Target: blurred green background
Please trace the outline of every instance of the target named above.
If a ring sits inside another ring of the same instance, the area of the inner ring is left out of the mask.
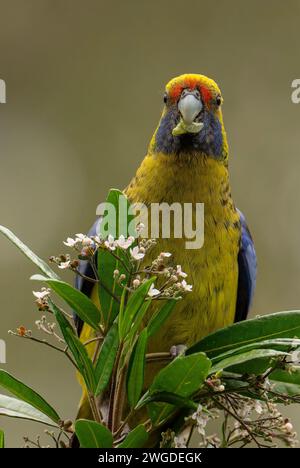
[[[96,206],[104,197],[110,187],[123,188],[129,182],[144,154],[161,112],[164,85],[173,76],[187,72],[203,73],[215,79],[221,87],[225,101],[223,110],[231,151],[230,163],[232,188],[236,203],[246,214],[255,240],[259,263],[258,285],[252,314],[261,314],[300,307],[299,190],[300,155],[300,106],[291,103],[291,81],[300,77],[299,60],[299,0],[246,1],[232,0],[213,2],[191,0],[185,3],[179,0],[123,1],[107,2],[100,0],[0,0],[0,77],[7,83],[7,104],[0,104],[0,223],[9,227],[44,258],[64,251],[62,241],[68,235],[87,230],[94,218]],[[80,392],[68,362],[55,352],[30,342],[7,336],[7,330],[22,324],[30,328],[39,316],[33,304],[32,290],[38,287],[27,280],[36,270],[6,239],[0,238],[0,338],[7,340],[7,364],[3,367],[42,393],[65,417],[74,417]],[[2,418],[0,426],[6,430],[8,446],[22,446],[22,435],[34,436],[42,430],[39,425]],[[300,430],[300,415],[290,410]]]

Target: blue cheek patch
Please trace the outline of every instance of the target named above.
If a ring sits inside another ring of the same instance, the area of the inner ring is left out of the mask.
[[[179,121],[179,116],[176,107],[172,107],[168,112],[161,120],[160,125],[157,131],[156,136],[155,148],[157,152],[161,152],[167,154],[175,154],[193,152],[197,152],[218,158],[222,156],[223,137],[221,125],[218,119],[209,111],[205,111],[203,118],[204,127],[198,134],[189,134],[189,133],[178,136],[173,136],[172,131]]]

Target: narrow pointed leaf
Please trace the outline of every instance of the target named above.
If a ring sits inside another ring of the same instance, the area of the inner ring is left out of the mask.
[[[152,402],[158,402],[169,403],[173,405],[177,408],[182,408],[197,409],[197,404],[191,400],[174,393],[170,392],[158,392],[160,391],[151,393],[147,392],[145,396],[140,400],[136,406],[136,410]]]
[[[48,300],[49,308],[52,313],[53,313],[58,324],[65,341],[68,342],[69,334],[68,336],[67,330],[68,330],[76,336],[75,331],[73,327],[69,321],[67,319],[59,307],[57,307],[55,303],[49,299]]]
[[[56,411],[35,391],[20,381],[4,370],[0,370],[0,386],[6,389],[13,394],[23,401],[31,405],[38,410],[49,417],[53,421],[57,424],[60,418]]]
[[[274,350],[266,349],[255,349],[242,354],[234,355],[225,359],[220,361],[211,367],[210,374],[218,372],[224,369],[233,368],[231,367],[239,365],[238,373],[249,373],[249,368],[246,363],[262,358],[266,358],[270,359],[271,358],[283,356],[287,356],[289,354],[284,352]]]
[[[58,426],[52,422],[54,421],[40,411],[35,408],[31,405],[21,400],[15,398],[0,394],[0,415],[5,416],[29,420],[49,425],[50,426],[56,427]]]
[[[272,390],[276,392],[291,396],[300,396],[300,367],[297,366],[290,372],[283,370],[277,370],[273,371],[270,375],[270,379],[272,384]]]
[[[280,312],[263,316],[245,321],[239,322],[210,334],[187,350],[186,354],[192,354],[196,352],[203,351],[210,357],[214,357],[229,350],[253,343],[266,340],[278,338],[300,338],[300,311],[289,311],[287,312]]]
[[[93,394],[96,388],[96,382],[95,373],[92,362],[89,356],[85,347],[81,342],[74,334],[70,329],[66,329],[66,333],[68,336],[67,343],[73,355],[82,376],[88,389],[89,389]]]
[[[49,299],[49,307],[56,319],[66,343],[67,344],[76,364],[78,370],[82,375],[87,387],[91,390],[95,387],[95,379],[93,367],[92,362],[89,357],[85,347],[77,337],[74,330],[72,326],[65,316],[57,306]]]
[[[153,277],[144,283],[139,286],[131,295],[129,299],[123,315],[123,319],[119,326],[120,339],[124,338],[130,330],[137,314],[139,313],[142,306],[151,286],[157,278]]]
[[[99,249],[97,254],[98,274],[100,282],[104,287],[98,287],[99,299],[104,318],[105,323],[109,325],[113,322],[119,311],[119,304],[108,291],[112,292],[117,297],[121,297],[123,289],[118,283],[117,278],[114,278],[114,271],[117,270],[127,278],[131,267],[127,253],[118,247],[113,253],[106,249]],[[100,229],[100,236],[106,239],[110,233],[114,238],[118,238],[121,234],[127,237],[127,214],[129,203],[127,199],[121,191],[112,188],[109,193],[105,203],[107,204],[108,210],[114,207],[116,217],[113,232],[109,232],[110,226],[105,226],[105,213],[102,221],[99,225]],[[120,204],[123,204],[124,213],[120,212]],[[121,218],[123,214],[125,215],[125,219]]]
[[[128,368],[127,377],[127,395],[129,403],[132,409],[135,406],[139,399],[142,392],[144,382],[145,360],[145,356],[147,344],[147,327],[141,333],[135,346],[131,356]]]
[[[57,279],[59,278],[57,274],[51,269],[45,261],[40,258],[33,252],[16,236],[8,229],[5,227],[0,225],[0,232],[6,236],[13,244],[17,246],[20,251],[40,269],[47,277]]]
[[[0,429],[0,448],[4,448],[5,446],[5,442],[4,431]]]
[[[266,340],[260,341],[247,345],[232,349],[224,353],[216,355],[215,357],[211,358],[213,365],[223,359],[250,351],[253,349],[274,349],[274,350],[287,352],[300,346],[300,339],[292,339],[290,338],[284,339],[280,339]]]
[[[151,300],[146,300],[148,301],[144,301],[144,302],[140,308],[134,319],[133,324],[130,331],[127,336],[127,338],[130,344],[134,341],[136,334],[141,326],[146,313],[149,308],[151,304]]]
[[[115,322],[110,329],[102,345],[100,353],[96,364],[95,371],[95,376],[97,385],[96,392],[97,397],[107,386],[109,382],[114,364],[119,344],[118,326]]]

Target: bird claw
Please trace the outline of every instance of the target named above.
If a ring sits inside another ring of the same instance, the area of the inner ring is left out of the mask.
[[[178,345],[173,345],[170,349],[170,353],[173,358],[178,357],[180,355],[184,355],[187,348],[187,346],[182,344]]]

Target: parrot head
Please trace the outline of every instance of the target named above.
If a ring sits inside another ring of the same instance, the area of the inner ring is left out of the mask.
[[[164,102],[164,109],[158,126],[152,139],[150,147],[151,151],[157,153],[194,156],[199,155],[210,157],[217,159],[226,160],[228,153],[228,146],[223,121],[221,107],[223,101],[219,87],[213,80],[203,75],[195,74],[184,74],[173,79],[167,84],[163,98]]]

